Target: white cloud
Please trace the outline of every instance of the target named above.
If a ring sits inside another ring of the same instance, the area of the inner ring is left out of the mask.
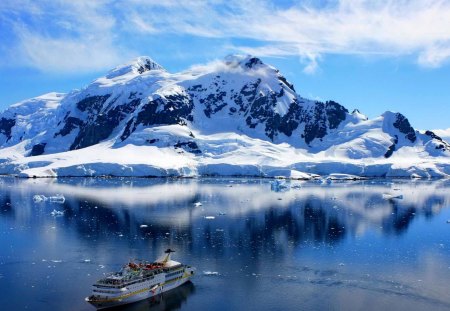
[[[239,44],[230,47],[235,51],[254,54],[260,56],[298,56],[301,62],[305,64],[304,72],[313,73],[318,69],[322,55],[332,54],[369,56],[382,54],[386,57],[413,56],[419,65],[432,68],[441,66],[450,59],[450,1],[440,0],[328,0],[321,6],[313,1],[304,1],[289,7],[278,6],[276,1],[260,0],[240,0],[180,1],[133,0],[118,2],[110,0],[65,0],[55,1],[3,0],[0,4],[0,18],[8,21],[16,32],[16,47],[29,65],[42,69],[61,67],[66,52],[73,65],[69,70],[91,65],[96,68],[112,65],[119,58],[123,59],[128,46],[137,46],[139,37],[134,35],[165,35],[168,41],[171,35],[182,35],[223,39],[228,43],[232,39]]]
[[[99,40],[87,38],[78,39],[64,38],[55,39],[50,37],[46,37],[25,31],[20,32],[20,44],[17,48],[20,56],[25,62],[25,64],[43,71],[52,72],[67,72],[71,73],[88,72],[105,69],[106,68],[112,68],[123,60],[123,55],[119,54],[117,48],[113,47],[112,43],[107,40]]]

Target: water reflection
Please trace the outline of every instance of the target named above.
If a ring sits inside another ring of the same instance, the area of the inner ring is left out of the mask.
[[[110,310],[142,311],[172,311],[181,309],[183,305],[190,296],[195,293],[195,286],[190,282],[188,282],[173,290],[172,290],[146,300],[142,301],[126,306],[121,306]]]
[[[384,302],[394,303],[398,309],[415,309],[430,305],[440,308],[450,308],[450,301],[445,284],[450,276],[450,247],[442,234],[449,228],[445,221],[449,214],[450,196],[448,181],[366,181],[325,184],[291,182],[290,189],[279,192],[272,191],[268,179],[210,179],[197,180],[177,179],[46,179],[30,180],[2,179],[0,195],[0,241],[5,248],[0,254],[0,280],[12,281],[13,287],[4,290],[12,299],[0,295],[0,304],[11,308],[28,307],[35,309],[90,309],[82,301],[93,281],[107,271],[115,269],[130,258],[154,259],[166,247],[176,248],[179,259],[199,267],[200,271],[220,271],[218,278],[201,277],[193,282],[201,289],[194,290],[192,283],[156,301],[147,301],[132,306],[133,310],[154,308],[168,310],[201,308],[203,303],[226,296],[230,305],[216,306],[217,310],[242,309],[238,302],[248,296],[255,300],[254,309],[267,306],[280,292],[305,291],[303,295],[294,294],[275,306],[293,310],[300,296],[315,293],[317,300],[306,296],[309,310],[327,308],[326,302],[338,301],[338,306],[349,309],[343,298],[349,289],[356,291],[359,298],[373,300],[377,308],[383,307],[378,295],[384,295]],[[63,204],[47,201],[35,202],[32,197],[38,194],[47,197],[62,193],[66,199]],[[24,284],[33,287],[34,296],[24,302],[14,291]],[[322,297],[316,286],[327,288],[327,297]],[[425,260],[428,268],[418,267],[418,263]],[[61,216],[52,216],[52,211],[61,212]],[[418,286],[417,277],[424,278]],[[60,298],[52,299],[57,293]]]

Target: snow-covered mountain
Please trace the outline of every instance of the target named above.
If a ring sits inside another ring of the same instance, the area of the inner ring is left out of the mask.
[[[148,57],[140,57],[111,71],[82,89],[67,94],[51,93],[12,105],[0,115],[0,173],[27,176],[87,176],[106,175],[129,176],[167,176],[236,175],[307,177],[313,174],[345,173],[361,176],[450,176],[450,145],[431,131],[419,132],[412,127],[406,117],[399,113],[387,112],[371,121],[358,111],[349,112],[345,107],[333,101],[321,102],[306,99],[297,94],[294,88],[279,71],[255,57],[233,55],[219,61],[178,73],[170,73]]]

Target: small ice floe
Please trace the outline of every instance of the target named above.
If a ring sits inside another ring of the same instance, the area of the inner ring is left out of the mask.
[[[287,184],[285,180],[279,179],[275,179],[270,183],[271,187],[271,191],[278,192],[286,191],[290,188],[288,184]]]
[[[211,220],[215,219],[215,216],[204,216],[205,219]]]
[[[382,195],[382,198],[386,200],[397,199],[403,199],[403,195],[394,195],[385,193],[385,194]]]
[[[339,263],[339,266],[345,266],[345,264],[343,263]]]
[[[196,207],[198,207],[202,206],[202,203],[200,202],[195,202],[193,205]]]
[[[48,198],[46,196],[42,195],[34,195],[33,197],[33,201],[36,203],[40,203],[48,200]]]
[[[149,226],[145,224],[143,224],[139,226],[141,227],[139,228],[146,228]]]
[[[65,203],[65,199],[64,195],[60,194],[58,194],[54,196],[51,196],[48,198],[50,202],[54,203],[63,204]]]
[[[55,217],[59,216],[63,216],[64,215],[64,211],[58,211],[54,209],[51,213],[51,215]]]
[[[222,216],[226,215],[226,213],[224,212],[219,212],[219,215]]]
[[[322,184],[330,184],[334,181],[329,177],[327,178],[322,180]]]
[[[57,260],[53,259],[55,260],[51,260],[51,262],[56,263],[60,263],[63,261],[61,260]]]
[[[224,229],[218,229],[220,228],[216,229],[216,232],[224,232]]]
[[[89,259],[84,259],[83,262],[88,263],[92,261]]]
[[[106,268],[104,267],[106,266],[99,264],[101,265],[98,265],[100,269]]]
[[[208,276],[219,276],[219,273],[215,271],[203,271],[203,275]]]

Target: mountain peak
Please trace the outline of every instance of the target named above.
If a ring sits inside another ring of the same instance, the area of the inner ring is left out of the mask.
[[[147,56],[139,56],[129,62],[117,67],[109,72],[106,77],[110,79],[132,73],[135,74],[142,74],[145,72],[153,70],[166,70],[162,66],[155,62],[154,60]]]
[[[244,69],[251,69],[264,64],[260,59],[251,55],[232,54],[230,55],[229,55],[224,58],[225,64],[234,67],[240,66]]]

